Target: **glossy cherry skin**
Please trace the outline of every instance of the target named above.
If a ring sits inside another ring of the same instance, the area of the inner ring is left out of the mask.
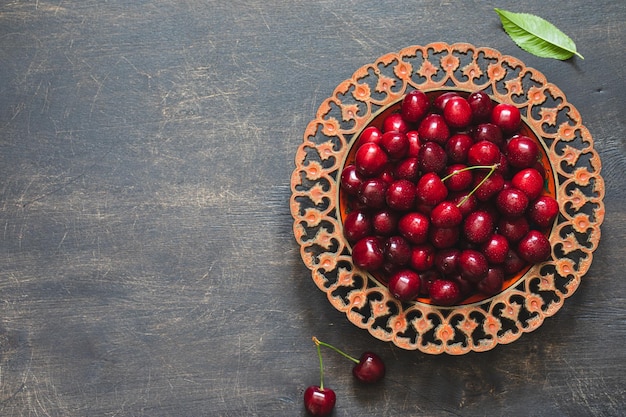
[[[371,219],[364,210],[354,210],[348,214],[344,220],[343,226],[344,230],[344,235],[349,242],[353,243],[371,234],[372,230],[372,223]]]
[[[472,170],[464,170],[468,166],[464,164],[457,163],[448,166],[442,176],[447,178],[444,182],[449,191],[460,191],[468,189],[472,185],[473,181],[473,175]]]
[[[415,185],[410,181],[405,179],[401,179],[395,181],[388,186],[386,193],[386,200],[387,204],[391,209],[401,211],[406,211],[410,209],[414,206],[416,195],[416,190]]]
[[[358,173],[355,164],[350,164],[345,167],[342,172],[340,180],[341,188],[347,193],[352,196],[356,196],[358,193],[361,185],[363,181],[363,177]]]
[[[545,195],[547,196],[541,196],[534,200],[529,208],[528,215],[532,222],[533,222],[540,227],[546,228],[553,224],[559,212],[559,206],[557,201],[553,197]]]
[[[428,244],[422,244],[413,246],[409,263],[411,267],[416,271],[420,272],[425,271],[433,267],[434,263],[435,255],[435,251],[433,246]]]
[[[490,199],[502,190],[505,185],[504,177],[497,170],[490,175],[488,170],[482,170],[474,173],[472,188],[477,187],[475,194],[474,194],[479,201],[486,201]],[[485,179],[488,175],[490,176]]]
[[[369,142],[379,144],[382,138],[383,133],[378,127],[372,126],[368,126],[360,134],[356,144],[357,148],[364,144]]]
[[[419,167],[422,172],[443,172],[447,165],[447,155],[444,149],[438,144],[434,142],[423,143],[419,151],[418,158]]]
[[[443,116],[435,113],[430,113],[419,123],[418,132],[422,141],[431,141],[440,144],[444,144],[450,135],[449,128]]]
[[[401,236],[390,236],[386,241],[384,251],[386,261],[394,265],[398,266],[402,266],[407,264],[411,258],[412,252],[411,246],[407,240]]]
[[[423,204],[434,206],[444,200],[448,194],[448,190],[439,175],[433,172],[426,173],[418,180],[415,191],[418,201]]]
[[[473,132],[473,139],[477,142],[484,140],[490,141],[499,147],[503,146],[505,142],[503,136],[502,131],[499,127],[494,124],[490,123],[484,123],[476,126]]]
[[[506,217],[511,218],[520,217],[525,213],[529,203],[527,195],[520,190],[514,187],[509,187],[499,192],[495,201],[498,211]]]
[[[491,296],[496,294],[502,291],[502,287],[504,282],[505,275],[503,267],[499,266],[493,266],[489,268],[487,273],[485,277],[477,283],[477,289],[483,294]]]
[[[415,299],[419,294],[421,281],[418,273],[410,269],[402,269],[394,274],[390,279],[388,285],[389,290],[394,297],[401,301],[410,301]]]
[[[427,241],[428,235],[428,231],[430,224],[429,218],[424,214],[417,212],[410,212],[400,218],[398,225],[398,229],[401,235],[404,237],[410,242],[414,244],[421,244]]]
[[[435,248],[440,249],[448,248],[452,247],[458,243],[460,238],[461,233],[459,227],[451,227],[447,228],[443,227],[431,227],[429,230],[429,239],[431,243]]]
[[[386,152],[390,159],[394,160],[398,160],[405,157],[407,155],[409,148],[409,140],[405,134],[406,133],[395,131],[389,131],[384,133],[381,140],[380,145]]]
[[[491,118],[491,122],[501,128],[504,133],[512,133],[518,130],[521,125],[521,115],[519,109],[512,104],[504,103],[499,103],[492,108]]]
[[[353,246],[352,255],[353,260],[356,266],[368,271],[374,271],[382,267],[384,260],[384,248],[379,239],[372,236],[368,236],[357,241]]]
[[[373,177],[381,173],[386,168],[389,158],[385,151],[376,143],[368,142],[359,147],[355,155],[355,165],[358,173],[365,177]]]
[[[489,265],[487,260],[483,254],[479,251],[471,249],[466,249],[460,252],[457,266],[462,277],[471,282],[477,283],[487,275]]]
[[[386,368],[382,359],[376,354],[372,352],[364,352],[359,359],[359,363],[353,367],[352,372],[354,377],[361,382],[369,384],[375,383],[381,380],[385,376]]]
[[[435,256],[435,267],[439,272],[445,276],[450,276],[458,274],[458,258],[461,250],[454,248],[449,248],[438,251]]]
[[[409,126],[407,122],[400,113],[393,113],[385,118],[383,122],[383,132],[392,132],[392,131],[404,133],[408,132]]]
[[[318,386],[309,386],[304,393],[304,403],[306,411],[312,416],[319,417],[329,416],[333,411],[336,401],[336,394],[332,389],[326,388],[321,388]]]
[[[505,274],[510,275],[514,274],[520,271],[529,264],[525,260],[520,257],[516,250],[515,251],[512,247],[507,254],[507,256],[503,265],[504,270]]]
[[[445,106],[450,99],[456,97],[460,96],[459,95],[458,93],[453,91],[448,91],[450,92],[445,92],[436,97],[434,101],[433,102],[433,106],[436,112],[441,113],[443,113]]]
[[[426,94],[420,90],[415,90],[406,94],[402,101],[401,108],[401,116],[407,121],[411,123],[415,123],[421,120],[426,114],[430,106],[430,102]]]
[[[505,262],[507,254],[510,248],[508,240],[502,235],[495,233],[486,241],[481,245],[481,250],[490,264],[500,264]]]
[[[436,227],[450,228],[460,225],[463,220],[463,214],[459,208],[451,201],[446,200],[439,203],[433,208],[430,214],[431,224]]]
[[[523,168],[535,167],[539,153],[539,146],[530,138],[523,135],[518,135],[511,138],[506,145],[506,153],[509,164],[513,167],[522,169]]]
[[[477,91],[470,94],[467,99],[468,102],[472,111],[473,119],[474,122],[477,123],[488,120],[490,119],[491,113],[494,105],[491,99],[487,93],[481,91]]]
[[[409,149],[407,153],[407,157],[417,157],[422,143],[417,130],[409,130],[406,134],[407,138],[409,141]]]
[[[433,304],[443,306],[450,306],[458,302],[461,297],[461,291],[459,287],[459,284],[451,280],[445,279],[436,279],[429,285],[429,294]]]
[[[511,182],[512,186],[524,192],[527,196],[529,200],[533,200],[540,196],[544,188],[544,178],[538,170],[534,168],[527,168],[519,171],[512,177]]]
[[[467,164],[470,165],[477,165],[490,166],[500,161],[500,148],[494,143],[486,140],[482,140],[473,144],[468,151]]]
[[[358,198],[361,203],[368,207],[376,209],[383,208],[386,202],[386,193],[388,185],[382,178],[371,178],[364,181],[361,186],[359,191]]]
[[[549,240],[540,232],[536,230],[531,230],[522,238],[518,244],[517,252],[521,258],[532,264],[540,263],[549,259],[551,252],[551,248]]]
[[[478,210],[469,214],[465,219],[463,223],[463,236],[470,242],[478,244],[485,242],[490,238],[494,231],[495,226],[493,216],[485,210]]]
[[[393,174],[395,179],[405,179],[416,183],[420,176],[419,166],[417,157],[408,157],[398,162],[394,169]]]
[[[464,98],[460,96],[452,97],[446,102],[443,111],[443,117],[449,126],[456,129],[461,129],[467,127],[472,121],[473,116],[471,107],[468,101]]]
[[[388,209],[384,208],[376,212],[371,216],[372,227],[375,235],[382,236],[390,236],[396,231],[398,222],[398,217],[397,213]]]
[[[527,219],[524,217],[518,217],[516,218],[501,218],[498,223],[498,232],[502,235],[511,243],[517,242],[529,232],[530,226]]]
[[[468,155],[469,150],[475,142],[473,138],[469,135],[464,133],[458,133],[453,135],[452,135],[444,145],[446,153],[451,162],[456,163],[466,163]]]

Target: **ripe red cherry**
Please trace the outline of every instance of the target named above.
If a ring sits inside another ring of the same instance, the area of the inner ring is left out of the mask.
[[[409,149],[407,153],[407,157],[417,157],[419,150],[421,146],[421,141],[418,132],[415,130],[411,130],[406,133],[407,138],[409,141]]]
[[[414,244],[420,244],[426,242],[428,237],[429,219],[426,215],[418,212],[410,212],[400,218],[398,225],[398,229],[401,235]]]
[[[434,142],[423,143],[419,151],[418,158],[419,167],[422,172],[441,172],[446,168],[447,162],[447,155],[443,148],[438,144]]]
[[[369,142],[379,144],[382,137],[383,132],[377,127],[373,126],[368,126],[363,130],[359,136],[356,144],[357,148],[364,144]]]
[[[524,192],[527,196],[529,200],[534,200],[542,193],[544,186],[544,179],[540,172],[533,168],[526,168],[516,173],[513,177],[511,181],[512,186]]]
[[[429,285],[429,295],[433,304],[443,306],[450,306],[458,302],[461,296],[461,292],[458,283],[447,279],[436,279]]]
[[[402,117],[407,121],[411,123],[415,123],[421,120],[426,114],[430,106],[430,102],[426,94],[420,90],[415,90],[406,94],[402,101],[401,110]]]
[[[446,102],[443,111],[443,116],[448,125],[457,129],[461,129],[466,127],[471,123],[473,115],[472,114],[472,109],[468,101],[464,98],[460,96],[452,97]]]
[[[386,201],[388,206],[392,209],[400,211],[406,211],[410,209],[414,206],[416,195],[416,190],[414,184],[410,181],[405,179],[401,179],[395,181],[388,186],[386,193]]]
[[[456,97],[460,96],[459,95],[458,93],[453,91],[448,91],[450,92],[445,92],[436,97],[434,101],[433,102],[433,106],[438,113],[443,113],[445,106],[450,99]]]
[[[488,178],[489,171],[485,170],[474,173],[472,188],[478,187],[474,194],[478,200],[483,201],[489,200],[503,189],[505,185],[505,181],[502,175],[497,171],[493,172]]]
[[[535,166],[536,164],[539,153],[538,145],[529,137],[522,135],[517,135],[510,139],[506,146],[506,153],[509,164],[513,167],[518,168],[527,168]]]
[[[487,93],[481,91],[477,91],[470,94],[467,99],[468,102],[472,111],[473,119],[474,122],[480,122],[485,121],[490,119],[491,113],[494,105],[491,99]]]
[[[509,218],[504,217],[499,220],[498,225],[498,232],[504,236],[510,243],[514,243],[519,241],[523,237],[527,234],[530,229],[530,225],[525,217]]]
[[[407,121],[403,119],[402,115],[399,113],[393,113],[385,118],[383,122],[383,132],[389,132],[393,131],[397,132],[406,133],[409,128]]]
[[[514,187],[509,187],[499,192],[495,201],[497,209],[506,217],[513,218],[522,216],[525,212],[528,206],[529,201],[527,195],[520,190]]]
[[[384,260],[384,249],[379,239],[372,236],[363,238],[356,242],[353,247],[352,254],[353,261],[356,266],[368,271],[374,271],[382,267]]]
[[[407,302],[415,299],[419,294],[421,281],[418,273],[410,269],[402,269],[394,274],[390,279],[388,284],[388,288],[391,294],[399,300]]]
[[[407,137],[403,132],[393,131],[388,131],[384,133],[380,142],[380,146],[386,151],[388,156],[393,160],[397,160],[403,158],[407,155],[409,148],[409,141]]]
[[[486,211],[482,210],[478,210],[469,214],[465,219],[463,223],[463,234],[469,242],[478,244],[485,242],[490,238],[494,231],[494,220],[492,215]]]
[[[501,128],[504,133],[512,133],[518,130],[521,124],[521,115],[519,109],[512,104],[504,103],[499,103],[492,108],[491,118],[491,122]]]
[[[360,188],[358,198],[361,203],[371,208],[380,209],[385,205],[387,184],[383,179],[377,178],[370,178],[363,182]]]
[[[554,222],[559,212],[559,206],[557,201],[552,196],[539,196],[530,206],[528,215],[532,222],[533,222],[540,227],[545,228],[549,227]]]
[[[503,266],[506,275],[510,275],[514,274],[520,271],[528,265],[525,260],[521,258],[517,252],[511,248],[508,253]]]
[[[482,140],[472,145],[468,151],[467,161],[468,165],[481,165],[490,166],[500,161],[500,148],[494,143],[486,140]]]
[[[412,250],[411,246],[407,240],[401,236],[391,236],[386,240],[384,249],[385,259],[390,263],[394,265],[399,266],[406,265],[411,258]]]
[[[358,172],[365,177],[372,177],[381,173],[387,165],[388,161],[388,157],[385,151],[376,143],[368,142],[359,147],[355,155],[355,165]]]
[[[440,177],[435,172],[427,172],[418,181],[416,187],[416,193],[418,201],[423,204],[433,206],[443,201],[448,196],[448,190]]]
[[[435,256],[435,267],[439,272],[445,276],[449,276],[453,275],[458,274],[458,258],[461,250],[454,248],[449,248],[438,251]]]
[[[509,249],[509,243],[507,239],[502,235],[495,233],[490,236],[490,237],[487,241],[482,244],[481,249],[482,252],[485,256],[488,262],[492,264],[500,264],[505,262]]]
[[[332,389],[326,388],[321,388],[318,386],[309,386],[304,393],[304,403],[306,411],[312,416],[319,417],[329,416],[331,414],[336,402],[336,394]]]
[[[360,357],[359,362],[353,367],[352,372],[354,377],[361,382],[368,384],[376,383],[384,377],[386,372],[386,368],[382,359],[376,354],[372,352],[364,352]]]
[[[450,191],[460,191],[468,189],[471,185],[473,181],[473,175],[472,170],[466,170],[467,165],[458,163],[459,164],[453,164],[448,166],[445,171],[443,176],[446,178],[445,183],[447,187]]]
[[[440,227],[431,227],[429,231],[429,239],[431,243],[434,247],[438,249],[449,248],[457,244],[460,238],[460,231],[459,227],[452,227],[448,228]]]
[[[357,196],[358,192],[363,181],[363,177],[358,173],[355,164],[351,164],[346,166],[343,170],[341,175],[340,182],[341,188],[351,196]]]
[[[435,113],[430,113],[420,123],[418,129],[419,136],[422,141],[432,141],[440,144],[444,144],[450,135],[449,129],[443,116]]]
[[[505,275],[504,268],[500,266],[493,266],[489,268],[487,273],[485,277],[477,283],[477,289],[483,294],[491,296],[496,294],[501,291],[504,280]]]
[[[425,271],[433,267],[434,263],[435,256],[435,252],[434,247],[429,244],[422,244],[413,246],[409,263],[412,269],[419,272]]]
[[[397,228],[398,220],[398,215],[394,211],[384,208],[382,210],[375,212],[372,216],[371,221],[373,229],[375,235],[384,236],[388,236],[395,232]]]
[[[362,210],[354,210],[348,214],[344,220],[344,235],[349,242],[355,242],[369,235],[372,230],[372,225],[371,218]]]
[[[477,283],[487,275],[489,265],[487,260],[481,252],[471,249],[465,249],[460,252],[457,266],[463,278],[471,282]]]
[[[521,258],[532,264],[540,263],[548,259],[551,254],[551,248],[549,240],[540,232],[536,230],[531,230],[522,238],[518,244],[517,252]]]
[[[420,174],[419,170],[418,157],[408,157],[399,162],[396,166],[394,170],[393,175],[395,179],[405,179],[413,182],[417,182]]]
[[[451,136],[445,144],[445,150],[448,157],[452,162],[457,163],[464,163],[467,161],[468,153],[470,148],[475,142],[473,138],[467,134],[463,133],[458,133]]]
[[[499,127],[494,124],[490,123],[483,123],[476,126],[473,133],[473,139],[477,142],[484,140],[486,140],[495,144],[499,147],[503,146],[505,142],[503,136],[502,131]]]
[[[434,207],[430,214],[431,224],[436,227],[448,228],[460,225],[463,220],[463,214],[459,208],[451,201],[443,201]]]

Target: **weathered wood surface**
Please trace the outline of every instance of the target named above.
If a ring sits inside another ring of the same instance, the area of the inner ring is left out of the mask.
[[[267,1],[45,1],[3,1],[0,14],[0,416],[301,416],[303,388],[319,380],[312,334],[357,354],[368,348],[379,352],[388,362],[388,378],[380,387],[368,388],[353,383],[346,360],[327,354],[327,384],[338,392],[337,416],[625,416],[626,391],[626,267],[624,245],[626,238],[626,155],[624,46],[626,42],[626,3],[618,1],[537,1],[516,5],[516,10],[542,15],[572,36],[586,60],[562,62],[536,58],[518,49],[501,29],[492,7],[510,7],[492,2],[404,1],[393,2]],[[590,270],[576,294],[538,330],[492,352],[456,357],[432,357],[383,344],[347,322],[314,286],[293,238],[288,202],[293,159],[305,127],[322,100],[354,70],[385,53],[433,41],[465,41],[515,55],[557,84],[581,113],[603,161],[607,211],[601,243]]]

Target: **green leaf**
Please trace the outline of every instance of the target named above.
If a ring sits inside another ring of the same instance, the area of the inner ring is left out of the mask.
[[[565,60],[570,58],[575,54],[584,60],[582,55],[577,52],[575,43],[565,34],[555,26],[542,18],[531,14],[523,13],[517,13],[495,8],[496,13],[499,15],[503,28],[515,43],[524,50],[539,57],[550,58]]]

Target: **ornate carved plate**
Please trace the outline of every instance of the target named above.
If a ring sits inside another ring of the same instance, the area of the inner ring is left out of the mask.
[[[499,344],[512,343],[523,334],[537,329],[546,318],[555,314],[576,290],[592,262],[592,255],[600,240],[600,226],[604,217],[604,183],[600,174],[601,162],[593,146],[593,139],[583,124],[579,113],[559,88],[547,81],[544,75],[514,57],[503,55],[494,49],[477,47],[464,43],[452,44],[435,43],[424,46],[410,46],[398,52],[385,55],[357,70],[351,78],[341,83],[320,106],[314,119],[308,124],[295,158],[296,167],[292,174],[290,207],[294,222],[293,229],[304,263],[311,271],[314,282],[337,310],[342,311],[354,325],[368,330],[377,339],[392,342],[401,348],[432,354],[464,354],[471,351],[487,351]],[[496,101],[516,105],[522,114],[525,125],[542,146],[542,162],[549,174],[547,188],[559,201],[560,213],[549,234],[552,250],[551,259],[531,267],[506,282],[502,292],[490,298],[474,298],[454,307],[438,307],[422,299],[402,304],[373,276],[355,267],[351,259],[351,248],[343,237],[342,222],[345,211],[338,179],[359,133],[376,118],[394,106],[413,88],[428,92],[451,90],[464,92],[485,91]]]

